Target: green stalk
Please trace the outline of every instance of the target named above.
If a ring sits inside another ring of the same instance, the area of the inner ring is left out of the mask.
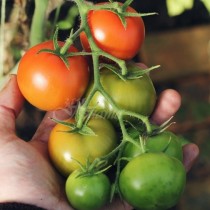
[[[51,40],[53,38],[53,34],[55,30],[56,26],[59,16],[61,8],[61,4],[62,5],[61,3],[56,9],[55,15],[51,29],[51,34],[50,32],[51,36]]]
[[[81,20],[81,26],[82,30],[84,30],[87,36],[91,50],[92,54],[93,64],[94,84],[90,94],[89,95],[86,99],[85,103],[80,107],[77,124],[77,127],[81,129],[83,121],[89,103],[96,91],[98,91],[103,95],[113,108],[114,111],[117,115],[119,119],[121,128],[126,140],[131,142],[135,144],[135,140],[134,142],[129,136],[125,130],[125,128],[123,120],[121,120],[121,116],[127,116],[129,115],[137,118],[141,120],[145,125],[147,129],[148,133],[152,130],[151,129],[149,121],[147,117],[126,110],[120,109],[109,95],[104,89],[101,84],[100,80],[99,65],[99,51],[101,55],[111,59],[117,63],[118,63],[118,65],[122,67],[122,74],[126,74],[127,73],[127,69],[125,65],[125,61],[119,59],[112,56],[98,48],[91,34],[90,27],[88,27],[87,18],[88,11],[91,9],[99,9],[100,7],[100,6],[96,5],[97,6],[86,4],[81,0],[74,0],[78,7]],[[116,7],[116,4],[112,3],[113,7]],[[102,7],[103,9],[103,4],[101,7]]]
[[[33,16],[32,23],[30,31],[30,47],[31,47],[39,43],[44,41],[45,37],[45,30],[43,30],[47,27],[45,27],[46,19],[46,12],[49,0],[35,0],[35,8]]]
[[[91,166],[92,168],[101,162],[108,159],[115,154],[117,154],[117,161],[118,159],[117,166],[118,170],[116,176],[116,180],[118,179],[120,168],[120,159],[123,148],[126,142],[130,142],[138,147],[142,147],[143,145],[139,145],[128,133],[124,121],[124,116],[131,116],[141,120],[145,124],[147,132],[149,133],[151,132],[151,128],[148,117],[126,110],[122,109],[115,103],[110,95],[106,92],[101,84],[100,79],[99,56],[103,56],[108,58],[117,63],[121,69],[122,75],[127,75],[127,69],[125,61],[117,58],[101,50],[96,44],[91,34],[90,28],[88,25],[87,19],[88,11],[92,9],[98,9],[107,7],[107,5],[92,5],[82,0],[74,0],[78,7],[79,13],[81,19],[80,28],[73,34],[71,34],[60,51],[61,54],[65,55],[70,45],[71,45],[83,30],[85,32],[91,49],[92,54],[93,68],[93,73],[94,83],[92,88],[88,96],[83,104],[78,108],[77,113],[77,128],[82,129],[86,113],[88,109],[88,106],[95,93],[98,91],[104,96],[113,109],[118,118],[123,137],[121,142],[115,149],[105,156],[95,160]],[[116,9],[116,4],[113,2],[112,7]],[[130,2],[129,0],[126,2]]]
[[[0,34],[0,79],[3,75],[4,73],[4,31],[5,25],[6,9],[6,0],[2,0],[1,9],[1,19]]]
[[[66,52],[67,54],[67,52],[69,48],[73,43],[75,40],[84,29],[82,26],[75,32],[75,33],[70,35],[69,38],[67,38],[64,45],[63,46],[60,50],[60,54],[64,55]]]

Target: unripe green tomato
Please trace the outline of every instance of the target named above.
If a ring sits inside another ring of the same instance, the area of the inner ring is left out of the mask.
[[[166,210],[174,206],[179,200],[184,190],[185,185],[186,181],[186,172],[184,167],[182,163],[177,159],[164,154],[165,153],[145,153],[134,158],[125,166],[121,172],[119,179],[119,187],[122,197],[133,207],[138,210]]]
[[[124,81],[117,75],[110,70],[104,68],[100,70],[100,80],[103,87],[119,108],[138,113],[139,114],[149,116],[152,112],[154,108],[156,101],[156,92],[152,82],[148,74],[145,74],[141,77],[137,79],[131,79]],[[89,109],[94,109],[97,113],[101,114],[105,117],[111,119],[116,118],[113,108],[107,100],[100,92],[96,92],[91,100],[89,105]],[[128,71],[133,71],[134,64],[128,66]],[[89,88],[86,94],[88,96],[93,85],[91,82]]]
[[[182,142],[180,138],[173,133],[169,131],[165,131],[161,133],[147,138],[145,141],[145,149],[149,152],[163,152],[168,155],[176,158],[182,161],[183,159]],[[127,144],[125,147],[123,154],[124,157],[132,158],[137,156],[143,153],[142,149],[138,147],[131,143],[127,143]]]
[[[67,179],[65,188],[67,197],[70,203],[75,209],[80,210],[96,210],[101,208],[102,207],[109,201],[111,189],[111,185],[109,180],[107,176],[103,173],[90,175],[86,176],[78,176],[79,172],[79,171],[75,170]]]

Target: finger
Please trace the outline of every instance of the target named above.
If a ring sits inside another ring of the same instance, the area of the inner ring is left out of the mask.
[[[64,120],[70,117],[71,116],[68,110],[66,109],[61,109],[63,110],[53,111],[47,112],[44,117],[37,130],[32,139],[32,141],[36,141],[47,142],[49,137],[50,132],[55,125],[56,124],[51,118],[57,119],[60,120]]]
[[[199,154],[199,149],[197,145],[195,144],[189,143],[191,144],[186,144],[183,148],[183,163],[185,167],[187,172],[189,171],[196,160],[198,158]]]
[[[159,125],[166,121],[176,113],[179,108],[181,104],[181,98],[180,94],[176,91],[172,89],[168,89],[166,90],[165,90],[160,94],[154,113],[152,114],[151,121]]]
[[[19,89],[17,84],[17,80],[15,75],[10,75],[10,78],[8,82],[5,87],[1,90],[0,95],[0,133],[1,139],[5,139],[1,137],[3,136],[1,135],[7,135],[15,132],[15,120],[18,115],[20,112],[23,106],[24,99]]]

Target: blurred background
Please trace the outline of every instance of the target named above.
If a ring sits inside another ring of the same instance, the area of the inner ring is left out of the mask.
[[[143,46],[134,60],[143,62],[148,66],[161,65],[160,69],[151,72],[151,76],[153,80],[158,93],[167,88],[172,88],[177,90],[182,96],[182,106],[174,118],[175,124],[170,128],[176,133],[182,136],[188,141],[196,143],[200,149],[200,156],[190,172],[188,174],[188,180],[186,189],[179,203],[175,208],[177,210],[210,210],[210,134],[210,0],[134,0],[132,6],[139,12],[157,12],[159,15],[143,17],[146,29],[146,38]],[[0,86],[2,86],[10,73],[15,73],[18,61],[24,52],[30,45],[38,40],[49,39],[55,28],[55,23],[60,26],[59,39],[65,40],[69,34],[69,29],[78,25],[78,12],[76,7],[70,1],[56,0],[1,0],[0,58]],[[26,140],[30,139],[42,118],[44,113],[34,108],[26,102],[24,109],[17,121],[17,133]],[[41,27],[35,34],[35,38],[31,35],[33,21],[38,21]]]

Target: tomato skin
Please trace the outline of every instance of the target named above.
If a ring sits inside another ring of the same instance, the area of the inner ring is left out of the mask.
[[[174,157],[181,161],[183,160],[182,142],[180,138],[171,132],[169,131],[164,131],[161,133],[147,138],[145,142],[145,149],[149,152],[163,152],[168,155],[172,157]],[[123,154],[123,156],[129,158],[133,158],[143,153],[143,151],[133,144],[128,142],[124,149]]]
[[[117,145],[117,136],[113,126],[108,120],[101,118],[93,118],[88,122],[88,126],[94,131],[95,135],[83,135],[78,133],[74,133],[62,132],[60,131],[69,131],[70,128],[61,124],[57,124],[53,129],[50,134],[48,145],[49,154],[51,159],[55,166],[64,176],[68,176],[70,173],[79,168],[79,164],[75,160],[79,161],[82,164],[86,164],[88,158],[91,163],[95,158],[103,156],[107,154],[113,150]],[[69,118],[68,122],[73,122],[73,120]]]
[[[83,56],[79,56],[69,57],[68,60],[70,65],[68,70],[63,61],[57,56],[53,54],[45,52],[37,53],[42,49],[54,49],[52,41],[47,41],[39,44],[29,49],[22,58],[19,65],[17,75],[17,80],[20,90],[25,98],[33,105],[38,108],[46,111],[59,109],[64,108],[72,104],[81,98],[85,91],[89,81],[89,70],[87,62]],[[69,52],[77,52],[78,50],[74,46],[70,46]],[[60,47],[65,43],[59,42]]]
[[[90,11],[88,14],[88,24],[90,28],[93,38],[97,46],[104,51],[120,59],[127,60],[131,59],[137,54],[141,47],[143,43],[145,36],[145,28],[144,23],[141,17],[127,17],[125,18],[127,25],[124,27],[118,15],[110,11],[106,10],[98,10],[96,11]],[[86,35],[83,31],[80,35],[80,39],[84,49],[87,51],[90,51],[90,47]],[[127,12],[138,13],[130,6],[127,8]],[[119,5],[123,5],[120,2]]]
[[[77,176],[79,172],[78,171],[74,171],[68,178],[66,182],[66,186],[65,188],[67,197],[70,203],[75,209],[80,210],[96,210],[101,208],[102,207],[109,201],[111,189],[111,185],[109,180],[107,176],[103,174],[102,173],[88,176],[78,177]]]
[[[145,74],[141,77],[137,79],[122,81],[117,75],[111,71],[106,69],[101,69],[100,73],[100,77],[101,83],[106,92],[111,96],[113,100],[120,108],[135,112],[139,114],[149,116],[152,112],[154,108],[156,101],[156,92],[152,82],[149,76]],[[115,117],[113,108],[101,93],[96,92],[90,102],[89,107],[91,109],[95,109],[96,112],[104,114],[104,117],[111,118]],[[91,81],[86,94],[86,96],[88,95],[91,88],[92,88],[93,84]],[[132,71],[132,66],[129,66],[127,70]]]
[[[120,191],[124,199],[131,205],[136,209],[143,210],[157,210],[168,209],[174,206],[178,201],[183,193],[186,181],[186,173],[185,169],[183,165],[178,159],[168,156],[163,153],[144,153],[131,160],[125,167],[122,171],[119,178],[119,183]]]

